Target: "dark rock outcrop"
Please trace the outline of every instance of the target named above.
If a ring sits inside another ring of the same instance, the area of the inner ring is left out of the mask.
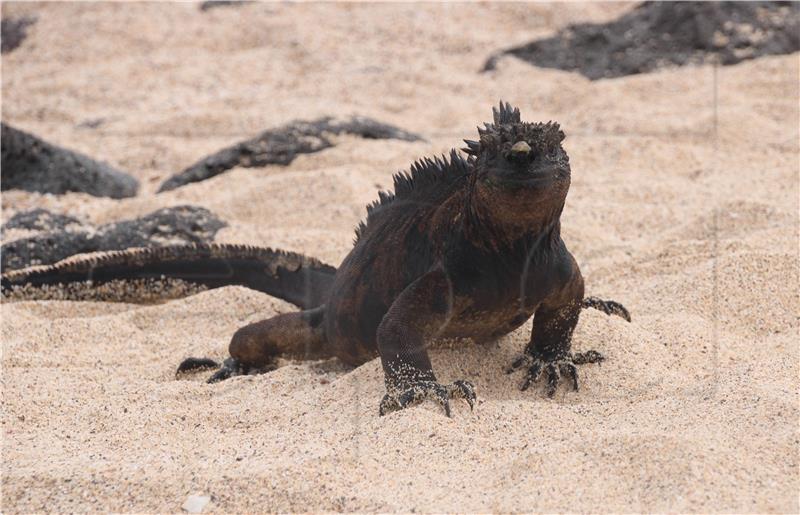
[[[168,191],[193,182],[198,182],[215,176],[235,167],[262,167],[268,165],[289,165],[298,155],[317,152],[335,146],[329,135],[350,134],[369,139],[397,139],[407,141],[419,141],[421,137],[393,126],[364,117],[355,117],[344,121],[337,121],[331,118],[324,118],[312,121],[295,121],[278,128],[268,130],[253,138],[223,149],[203,159],[165,181],[159,188],[159,192]]]
[[[485,64],[484,71],[494,69],[499,58],[508,54],[540,67],[577,71],[592,80],[617,77],[648,72],[664,67],[712,62],[717,59],[720,64],[728,65],[766,55],[788,54],[800,50],[800,4],[785,2],[667,2],[644,2],[616,20],[603,24],[573,24],[560,31],[554,36],[502,51],[490,57]]]
[[[53,145],[35,136],[3,123],[1,127],[2,162],[0,164],[2,172],[1,182],[2,190],[15,189],[44,193],[61,194],[71,191],[87,193],[94,196],[117,198],[131,197],[136,195],[139,185],[136,179],[105,164],[94,160],[82,154]]]
[[[193,206],[179,206],[159,210],[136,219],[107,224],[96,228],[73,220],[69,216],[61,219],[71,221],[59,229],[52,229],[32,237],[15,240],[3,245],[0,252],[3,272],[35,265],[52,264],[75,254],[98,251],[119,250],[135,247],[159,247],[177,244],[212,242],[216,232],[227,224],[205,208]],[[17,214],[5,225],[4,230],[16,219],[17,228],[34,228],[43,225],[38,223],[26,223],[24,227],[19,224],[19,220],[42,220],[44,215],[35,211]]]
[[[80,226],[84,224],[81,221],[73,217],[52,212],[42,208],[38,208],[31,210],[20,212],[11,217],[2,227],[2,232],[13,229],[44,232],[49,231],[59,231],[64,230],[70,226]]]
[[[37,21],[36,17],[30,16],[24,16],[22,17],[13,17],[5,18],[0,21],[0,52],[5,53],[10,52],[19,47],[27,36],[27,29]]]

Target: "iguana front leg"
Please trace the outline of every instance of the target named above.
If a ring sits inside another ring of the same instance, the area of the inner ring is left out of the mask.
[[[573,274],[566,283],[543,302],[535,312],[531,337],[523,355],[515,360],[507,370],[509,374],[520,368],[527,367],[525,378],[521,386],[521,390],[526,390],[543,375],[547,378],[546,391],[549,398],[554,395],[562,375],[570,379],[575,390],[579,388],[577,365],[600,362],[605,358],[598,352],[593,350],[582,353],[571,353],[571,341],[573,332],[577,324],[583,304],[583,280],[577,265],[573,265]]]
[[[426,340],[437,335],[446,324],[451,310],[451,290],[445,273],[440,270],[435,270],[423,276],[407,287],[392,304],[380,323],[377,332],[377,341],[383,367],[387,392],[380,404],[380,415],[416,404],[426,399],[433,399],[442,405],[448,418],[450,414],[449,399],[464,398],[472,408],[475,400],[474,388],[471,383],[461,380],[445,386],[437,382],[426,348]]]

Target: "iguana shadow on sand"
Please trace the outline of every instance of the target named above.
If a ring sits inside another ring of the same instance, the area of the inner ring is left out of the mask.
[[[466,141],[466,159],[453,150],[448,157],[422,160],[394,177],[394,193],[380,193],[379,200],[367,207],[368,219],[357,228],[355,245],[338,269],[298,254],[237,245],[190,245],[150,249],[135,249],[67,260],[52,266],[30,268],[2,275],[4,296],[36,298],[36,293],[57,287],[61,292],[88,287],[114,298],[136,297],[139,290],[158,286],[167,297],[172,283],[180,294],[227,285],[243,285],[297,304],[303,311],[279,315],[241,328],[231,337],[230,356],[221,366],[208,359],[189,358],[180,365],[179,372],[211,366],[219,368],[208,381],[220,381],[239,374],[274,369],[277,357],[312,359],[334,357],[355,366],[380,356],[385,375],[386,394],[380,403],[380,415],[430,399],[439,402],[450,416],[449,399],[461,398],[474,405],[475,389],[466,379],[441,385],[434,374],[425,344],[436,337],[469,337],[479,343],[490,342],[517,329],[533,315],[533,331],[524,353],[509,366],[508,373],[524,368],[523,391],[543,376],[547,394],[552,396],[563,376],[578,390],[577,365],[602,361],[602,355],[595,351],[571,353],[571,338],[582,308],[590,307],[631,320],[627,310],[616,302],[584,297],[584,282],[577,264],[560,237],[560,218],[570,184],[570,160],[561,145],[565,135],[556,123],[522,123],[519,110],[501,102],[492,123],[479,130],[479,141]]]

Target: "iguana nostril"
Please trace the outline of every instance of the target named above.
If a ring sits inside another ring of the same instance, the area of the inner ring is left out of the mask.
[[[524,141],[518,141],[510,149],[513,154],[527,154],[531,151],[531,147]]]

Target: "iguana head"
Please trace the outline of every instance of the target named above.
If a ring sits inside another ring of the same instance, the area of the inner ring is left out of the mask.
[[[569,159],[561,144],[565,137],[557,123],[529,123],[521,121],[520,111],[507,103],[501,102],[499,108],[493,108],[494,121],[479,129],[479,141],[464,140],[468,145],[463,150],[471,156],[476,174],[474,186],[478,197],[498,217],[513,217],[515,222],[523,224],[530,222],[546,222],[543,217],[559,215],[570,185],[570,170]]]

